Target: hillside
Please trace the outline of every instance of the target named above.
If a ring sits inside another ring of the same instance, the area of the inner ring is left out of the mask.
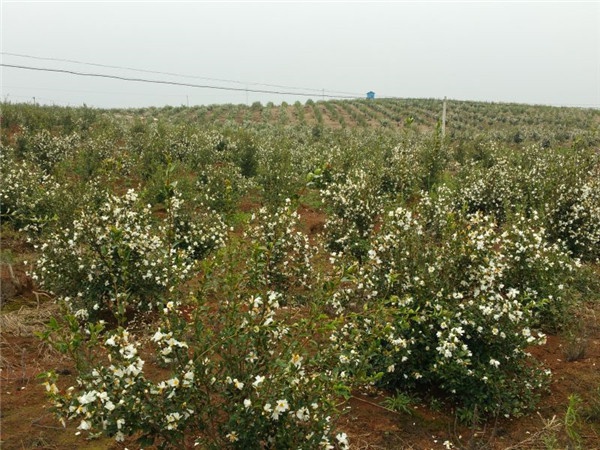
[[[250,105],[219,105],[187,107],[146,108],[122,112],[135,117],[166,119],[174,122],[255,126],[265,125],[278,126],[302,126],[332,129],[355,128],[371,128],[392,130],[401,130],[410,123],[422,130],[431,130],[441,121],[443,101],[434,99],[378,99],[366,100],[308,101],[304,104],[300,103],[275,105],[271,103],[264,105],[257,103]],[[524,140],[534,140],[542,135],[560,141],[568,140],[576,134],[587,133],[600,126],[600,110],[505,103],[494,103],[448,100],[446,125],[449,136],[467,137],[490,132],[504,139],[511,137]]]

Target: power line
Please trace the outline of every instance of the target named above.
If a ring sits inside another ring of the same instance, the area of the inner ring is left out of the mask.
[[[222,90],[228,91],[247,92],[268,94],[289,95],[303,96],[310,97],[314,97],[315,93],[276,91],[272,90],[254,89],[240,88],[209,85],[201,85],[195,84],[161,80],[153,80],[149,79],[125,77],[121,76],[104,74],[80,72],[63,69],[53,69],[0,63],[0,66],[25,70],[59,73],[63,73],[81,76],[104,78],[126,81],[179,86],[196,88]],[[353,99],[357,96],[333,95],[320,94],[321,97],[334,98],[344,98]]]
[[[247,82],[227,79],[213,78],[168,72],[133,68],[124,66],[109,65],[69,59],[36,56],[17,53],[5,52],[0,52],[3,55],[39,60],[65,62],[76,64],[115,69],[128,70],[143,73],[155,74],[173,76],[177,77],[231,83],[242,85],[261,86],[289,89],[312,91],[322,93],[323,89],[319,89],[303,87],[298,87],[283,85],[254,82]],[[346,95],[357,96],[363,96],[360,94],[349,92],[328,90],[327,92]]]
[[[44,88],[37,86],[23,86],[3,85],[4,90],[10,89],[25,90],[29,92],[33,90],[36,91],[50,91],[57,92],[80,93],[90,94],[105,95],[119,95],[123,96],[127,95],[134,96],[147,96],[154,95],[152,96],[173,97],[175,94],[164,94],[153,92],[154,93],[146,92],[135,92],[101,91],[74,89]],[[180,94],[181,97],[186,94]]]

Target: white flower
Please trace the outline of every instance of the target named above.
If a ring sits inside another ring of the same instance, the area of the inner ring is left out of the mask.
[[[194,379],[194,374],[193,370],[189,370],[191,371],[186,372],[183,377],[184,381],[184,383],[183,381],[184,386],[190,386],[192,383]]]
[[[308,421],[310,417],[309,411],[308,408],[304,407],[301,407],[295,414],[298,419],[302,421]]]
[[[92,402],[96,399],[97,393],[97,392],[93,390],[88,392],[87,392],[77,398],[78,402],[82,405],[84,405],[88,404]]]
[[[261,385],[265,378],[266,377],[258,375],[255,377],[255,381],[251,384],[256,388],[257,388]]]
[[[289,410],[289,404],[287,400],[285,399],[281,399],[277,401],[277,402],[273,412],[272,417],[274,420],[278,420],[280,414]]]
[[[296,367],[299,368],[303,359],[304,358],[297,354],[294,354],[291,359],[291,363]]]
[[[172,386],[170,387],[175,387],[175,388],[179,386],[179,379],[176,377],[173,378],[166,381],[167,385]]]
[[[249,399],[245,399],[243,403],[245,408],[248,409],[252,404],[251,400]]]
[[[153,335],[153,336],[151,339],[152,341],[157,342],[161,340],[165,335],[159,330]]]
[[[336,439],[341,447],[344,449],[348,449],[349,447],[348,437],[346,433],[342,432],[343,433],[339,433],[336,435]]]
[[[125,347],[120,350],[120,351],[124,358],[129,359],[133,358],[137,353],[137,351],[134,346],[133,344],[130,344]]]
[[[87,319],[89,316],[88,311],[84,309],[79,309],[74,313],[75,317],[76,317],[82,320],[87,320]],[[64,299],[67,300],[67,298]]]
[[[259,295],[252,300],[253,307],[257,309],[258,308],[263,304],[262,299]]]
[[[46,390],[52,394],[56,394],[60,391],[59,390],[56,385],[57,384],[52,383],[51,385],[49,382],[45,382],[44,385],[46,388]]]
[[[175,412],[173,413],[167,414],[166,418],[167,422],[167,429],[170,430],[176,429],[178,426],[178,422],[182,417],[182,416],[179,412]]]
[[[517,297],[518,294],[519,296],[519,290],[518,290],[514,288],[510,288],[507,293],[507,297],[511,299],[513,299]]]
[[[79,426],[78,425],[78,429],[83,430],[88,430],[91,428],[91,424],[87,421],[86,420],[82,420]]]
[[[226,435],[226,437],[231,443],[235,442],[239,440],[238,435],[234,430]]]

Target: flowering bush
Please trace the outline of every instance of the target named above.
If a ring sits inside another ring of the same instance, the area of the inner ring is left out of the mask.
[[[600,171],[592,172],[587,180],[573,185],[560,185],[557,200],[548,214],[551,232],[556,239],[562,239],[574,256],[589,260],[600,261]]]
[[[416,167],[418,159],[418,147],[410,142],[405,145],[399,145],[393,148],[386,156],[380,167],[381,173],[380,191],[385,194],[397,195],[401,198],[408,198],[418,189],[422,176],[422,168]]]
[[[239,168],[231,163],[224,163],[205,169],[199,173],[196,185],[199,191],[198,201],[216,211],[226,214],[231,214],[235,212],[241,198],[253,185],[252,181],[244,177],[241,173]]]
[[[441,181],[443,172],[447,166],[449,159],[449,152],[441,132],[441,124],[437,123],[435,131],[430,138],[422,142],[419,157],[419,164],[422,168],[422,186],[425,190],[429,190]]]
[[[290,148],[280,147],[273,143],[273,147],[259,148],[258,152],[258,165],[256,172],[255,180],[257,184],[261,189],[261,194],[264,202],[269,208],[274,209],[284,204],[286,199],[294,197],[302,185],[302,178],[293,169],[292,165],[294,156]]]
[[[383,209],[382,200],[372,185],[372,181],[364,171],[360,170],[344,179],[340,175],[321,192],[322,200],[331,211],[325,226],[326,232],[327,245],[331,251],[349,253],[361,262],[366,256],[368,249],[370,235],[374,228],[376,219]]]
[[[126,436],[137,435],[140,445],[158,444],[162,448],[180,448],[191,441],[203,448],[281,448],[318,449],[349,448],[347,435],[335,431],[335,396],[343,384],[340,371],[330,364],[331,358],[327,348],[320,348],[313,338],[329,325],[311,315],[298,322],[285,320],[280,304],[281,294],[271,291],[240,298],[236,267],[225,268],[225,279],[213,278],[212,285],[224,287],[217,305],[206,304],[202,292],[183,305],[175,301],[166,304],[152,333],[144,338],[121,328],[107,332],[94,324],[66,335],[67,347],[74,342],[94,347],[92,352],[77,350],[76,355],[91,355],[80,369],[78,386],[62,391],[56,386],[56,375],[50,374],[46,387],[55,411],[62,420],[76,421],[80,430],[91,433],[102,433],[122,442]],[[149,358],[157,359],[165,367],[159,374],[150,376],[145,362]],[[204,265],[203,272],[208,278],[214,277],[213,270],[221,270],[228,265],[222,260]],[[46,334],[55,338],[61,328],[57,325]]]
[[[96,319],[99,315],[109,312],[120,319],[133,308],[137,311],[147,311],[163,305],[164,295],[191,276],[195,260],[203,258],[211,249],[223,245],[224,227],[222,223],[209,216],[212,222],[206,220],[200,225],[179,214],[181,201],[176,195],[170,201],[167,216],[163,223],[155,227],[150,209],[140,204],[136,192],[130,189],[124,196],[109,195],[97,209],[90,204],[69,227],[53,232],[39,248],[41,253],[34,278],[39,280],[42,285],[63,299],[80,318]]]
[[[559,246],[547,243],[544,230],[539,228],[534,219],[519,218],[506,229],[500,229],[491,217],[477,214],[466,217],[447,215],[443,238],[435,239],[409,210],[399,208],[390,212],[381,231],[375,238],[366,262],[356,275],[354,290],[346,291],[348,305],[363,305],[358,314],[341,329],[336,340],[347,362],[357,370],[366,361],[372,374],[381,373],[384,384],[407,390],[419,385],[437,386],[458,404],[470,407],[476,405],[485,413],[517,414],[531,405],[536,389],[545,384],[546,374],[534,365],[526,352],[526,347],[543,341],[544,335],[534,329],[557,322],[566,305],[561,293],[571,267],[570,259]]]
[[[46,222],[52,218],[54,214],[53,208],[60,186],[52,176],[45,173],[33,164],[17,160],[10,156],[10,152],[3,150],[0,154],[0,217],[5,220],[10,220],[17,228],[28,227],[37,230]]]
[[[481,212],[485,214],[494,214],[498,220],[503,221],[508,213],[524,203],[524,199],[519,187],[519,176],[524,176],[523,171],[516,170],[506,158],[498,158],[492,167],[483,167],[478,164],[473,164],[463,168],[458,184],[458,188],[455,194],[455,202],[458,209],[463,208],[470,213]]]
[[[81,140],[80,136],[76,133],[64,136],[54,136],[47,130],[43,130],[33,134],[26,131],[19,136],[17,148],[19,156],[37,165],[46,172],[50,172],[55,165],[70,156],[76,153],[76,150]]]
[[[183,251],[190,262],[203,260],[212,251],[225,245],[227,228],[220,214],[201,203],[195,211],[184,208],[184,201],[179,191],[174,190],[167,202],[167,221],[166,228],[169,241],[173,242],[173,248],[178,251]]]
[[[297,296],[300,291],[309,292],[315,280],[315,275],[312,262],[316,252],[316,248],[311,246],[306,235],[297,230],[299,215],[292,207],[290,199],[286,199],[285,204],[272,213],[265,208],[261,208],[258,213],[253,215],[249,228],[244,235],[250,246],[251,255],[247,263],[247,268],[253,284],[258,287],[265,286],[270,289],[288,293]]]
[[[75,173],[85,180],[103,179],[106,184],[118,176],[131,176],[134,165],[134,159],[133,155],[126,151],[118,145],[118,138],[107,133],[104,133],[82,141],[80,146],[71,166],[64,167],[63,169],[66,174]]]

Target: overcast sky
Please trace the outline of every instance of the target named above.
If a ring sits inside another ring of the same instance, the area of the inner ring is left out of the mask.
[[[253,84],[257,83],[307,88],[297,92],[310,92],[315,100],[339,91],[362,96],[371,89],[379,97],[438,98],[600,107],[600,2],[388,2],[382,3],[317,2],[69,2],[33,2],[1,0],[1,61],[7,64],[238,88],[240,92],[130,82],[1,67],[1,98],[13,101],[31,101],[34,96],[38,102],[103,107],[127,107],[224,103],[304,101],[309,97],[245,92],[252,89],[287,91],[291,89]],[[190,78],[12,56],[5,53],[13,53],[235,81],[239,83]]]

